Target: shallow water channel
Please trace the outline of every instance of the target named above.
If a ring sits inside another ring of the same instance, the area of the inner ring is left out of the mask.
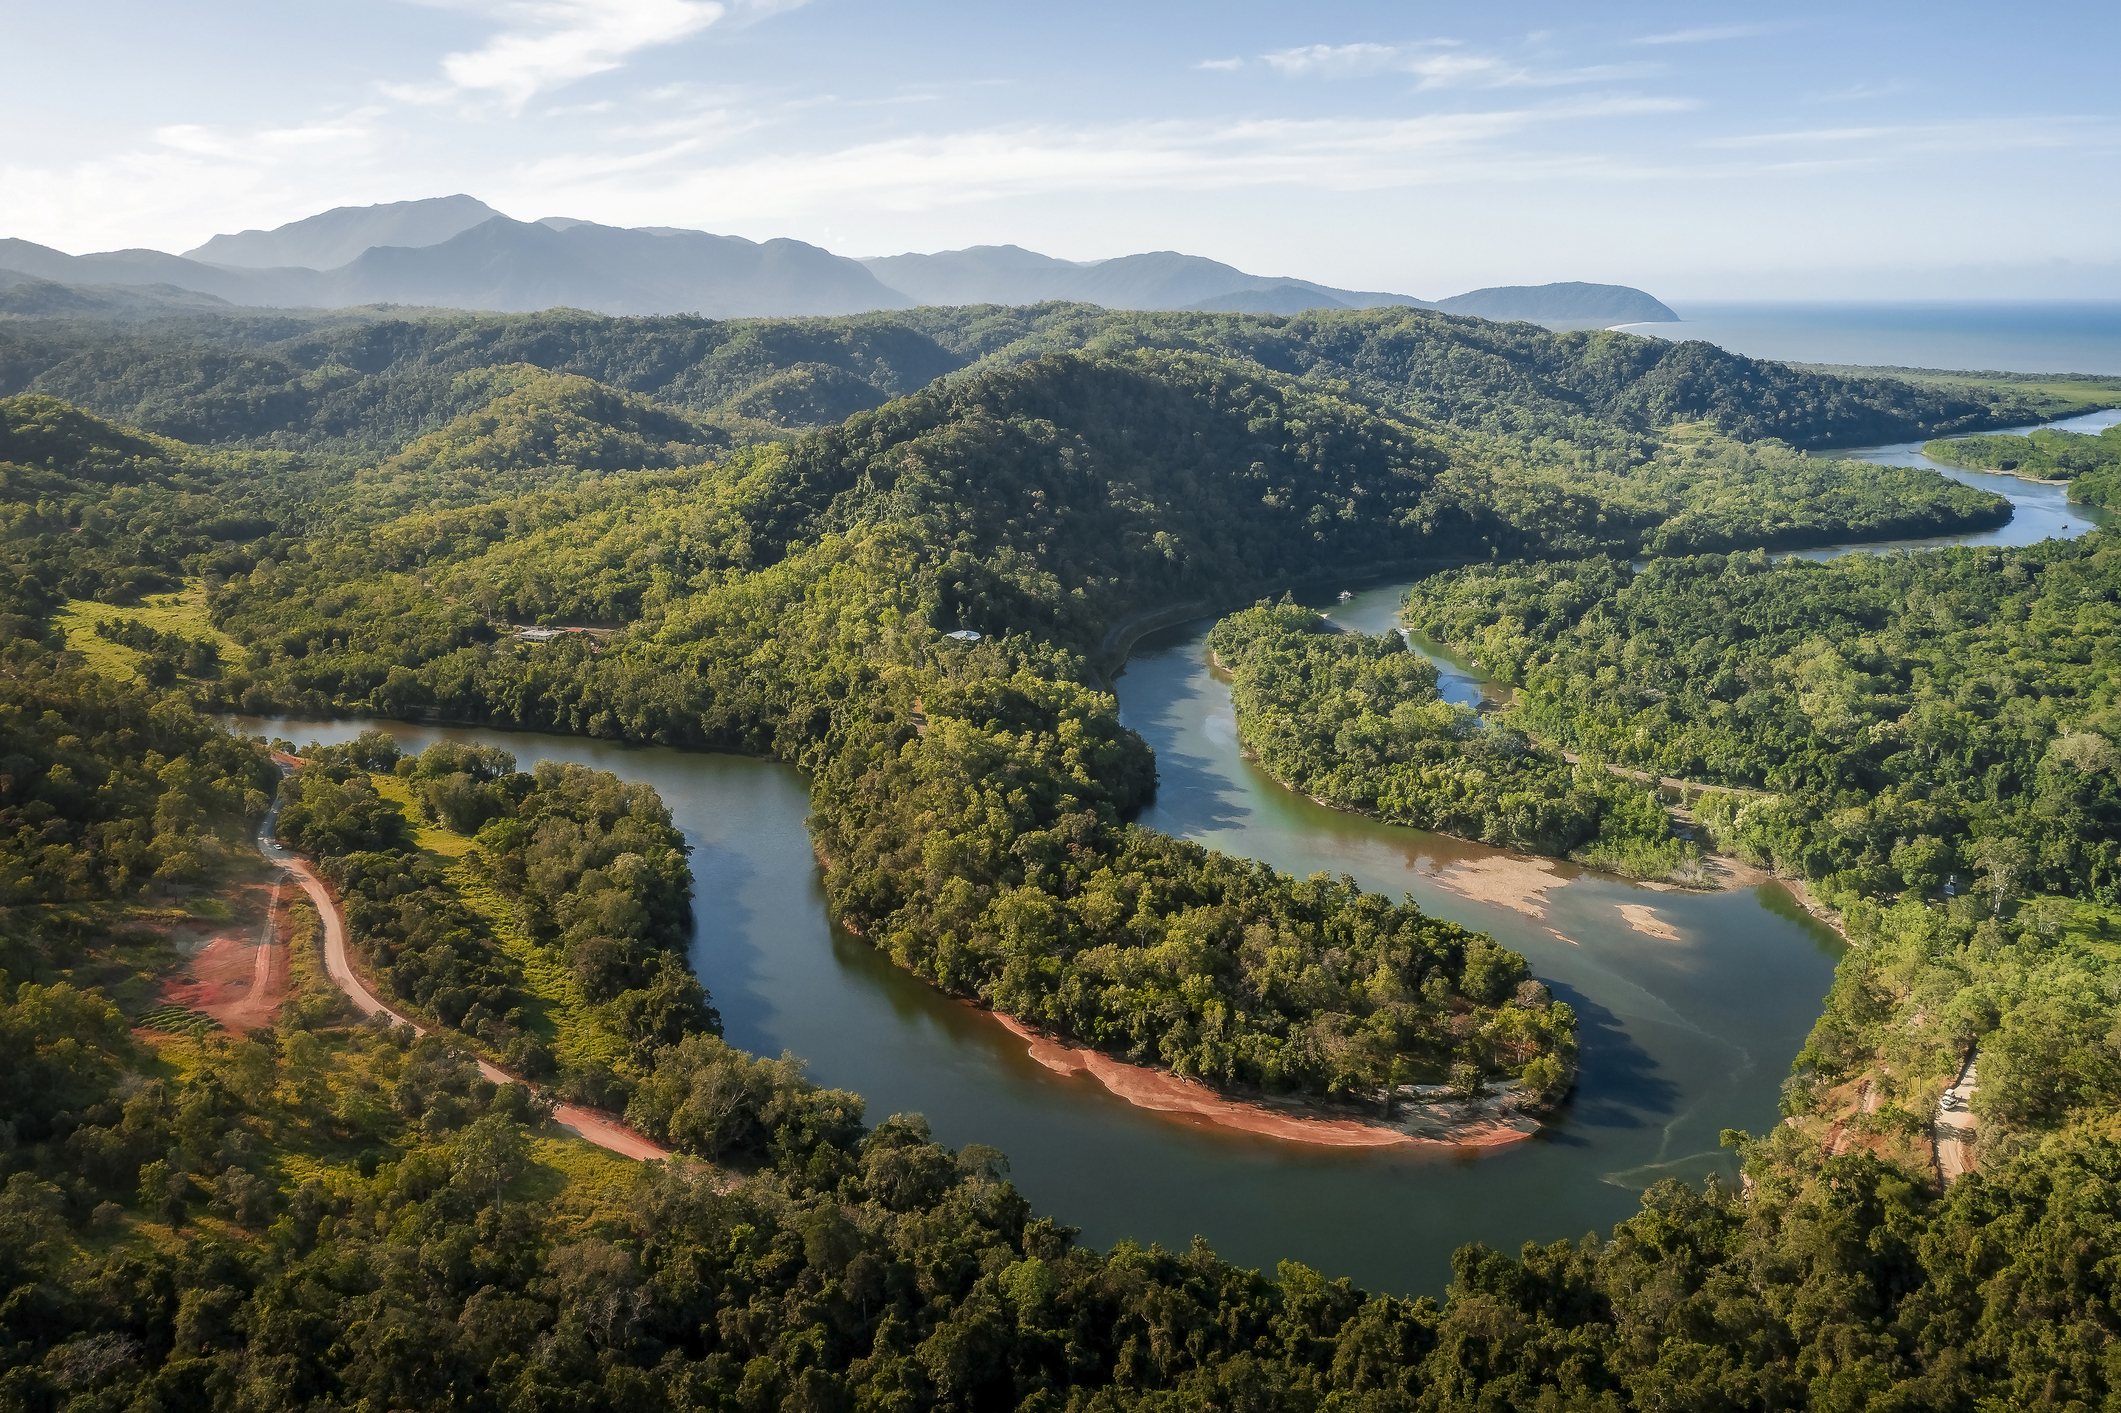
[[[1014,1179],[1038,1209],[1078,1226],[1099,1247],[1124,1239],[1181,1247],[1200,1234],[1227,1258],[1252,1267],[1292,1258],[1376,1290],[1440,1293],[1453,1248],[1476,1239],[1503,1249],[1604,1229],[1636,1209],[1638,1191],[1662,1177],[1736,1176],[1718,1131],[1773,1125],[1780,1079],[1818,1012],[1842,944],[1777,886],[1710,894],[1658,891],[1568,867],[1542,918],[1466,898],[1439,883],[1438,870],[1495,851],[1330,810],[1282,788],[1240,756],[1228,690],[1208,666],[1205,618],[1139,640],[1117,684],[1124,719],[1156,750],[1161,787],[1141,823],[1299,873],[1351,874],[1365,887],[1412,896],[1430,912],[1488,932],[1521,953],[1580,1017],[1582,1077],[1570,1107],[1535,1141],[1475,1158],[1424,1151],[1319,1149],[1132,1108],[1085,1074],[1060,1076],[1030,1061],[1022,1043],[981,1013],[935,992],[828,922],[804,821],[806,788],[795,770],[772,762],[524,733],[384,723],[235,719],[236,729],[331,744],[376,723],[415,750],[439,739],[483,741],[513,751],[524,768],[539,758],[576,762],[654,784],[694,850],[697,925],[690,959],[720,1008],[730,1042],[759,1053],[804,1056],[816,1081],[864,1093],[873,1120],[898,1111],[926,1114],[940,1142],[992,1144],[1014,1159]],[[1950,470],[1947,474],[2012,495],[2019,518],[1973,542],[2015,544],[2088,530],[2092,520],[2052,487]],[[1340,624],[1375,633],[1394,625],[1403,582],[1318,601]],[[1420,643],[1438,660],[1453,700],[1478,701],[1478,674],[1449,654]],[[1679,936],[1665,941],[1630,928],[1618,908],[1649,905]],[[1922,464],[1914,446],[1841,454]],[[2059,425],[2096,431],[2114,413]]]
[[[1846,545],[1796,552],[1796,558],[1826,559],[1853,552],[1933,548],[1954,544],[2020,546],[2051,538],[2075,538],[2097,526],[2112,523],[2113,517],[2101,508],[2070,503],[2063,484],[2028,481],[2009,475],[1961,470],[1922,456],[1920,442],[1912,442],[1879,447],[1829,452],[1821,454],[1888,464],[1927,468],[1966,484],[2007,497],[2013,505],[2013,519],[1997,529],[1970,535],[1896,541],[1881,545]],[[2055,422],[1997,429],[1996,435],[2024,435],[2039,428],[2093,434],[2121,422],[2121,409],[2106,409]]]

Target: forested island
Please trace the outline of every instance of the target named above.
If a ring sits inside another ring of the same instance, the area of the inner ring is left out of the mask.
[[[1240,739],[1274,777],[1312,797],[1397,823],[1530,852],[1569,857],[1631,876],[1699,881],[1704,877],[1701,848],[1679,838],[1655,792],[1593,764],[1574,764],[1514,726],[1487,722],[1474,709],[1442,700],[1435,665],[1412,651],[1399,631],[1373,635],[1337,632],[1321,614],[1286,601],[1258,606],[1221,619],[1209,635],[1209,647],[1231,675]]]
[[[28,1408],[917,1408],[1961,1406],[2106,1398],[2111,1245],[2115,1076],[2105,975],[2117,834],[2108,540],[1775,567],[1765,549],[1993,526],[2008,504],[1930,473],[1804,454],[1840,442],[1972,432],[2023,416],[2006,398],[1823,375],[1615,334],[1553,335],[1411,309],[1297,316],[1135,315],[1044,305],[806,321],[607,320],[578,315],[0,326],[5,864],[0,1391]],[[230,735],[215,712],[422,717],[769,755],[802,767],[833,915],[929,983],[1052,1034],[1219,1087],[1367,1108],[1405,1081],[1514,1079],[1533,1108],[1566,1101],[1576,1018],[1492,940],[1337,879],[1297,879],[1130,823],[1157,776],[1093,660],[1112,624],[1171,602],[1237,600],[1364,564],[1439,569],[1409,600],[1410,619],[1521,684],[1514,717],[1476,729],[1396,640],[1332,634],[1270,601],[1217,631],[1276,772],[1394,818],[1639,866],[1686,859],[1621,779],[1570,767],[1539,742],[1774,795],[1708,821],[1719,842],[1817,882],[1867,947],[1851,955],[1787,1093],[1792,1124],[1744,1145],[1750,1194],[1661,1183],[1610,1238],[1459,1256],[1446,1300],[1368,1293],[1291,1263],[1266,1277],[1194,1250],[1085,1249],[1061,1214],[1032,1214],[993,1149],[936,1145],[925,1127],[722,1043],[707,978],[685,967],[691,873],[663,802],[610,776],[446,744],[409,758],[378,732],[278,769],[270,742]],[[179,932],[234,912],[270,878],[246,842],[277,797],[277,831],[334,882],[367,974],[429,1032],[355,1024],[316,957],[316,915],[290,909],[290,993],[267,1022],[234,1029],[164,998]],[[1911,1158],[1913,1104],[1975,1044],[1998,1137],[1977,1172],[1940,1191]],[[612,1109],[679,1157],[634,1168],[543,1124],[555,1097]],[[1854,1083],[1882,1088],[1853,1148],[1816,1140]]]

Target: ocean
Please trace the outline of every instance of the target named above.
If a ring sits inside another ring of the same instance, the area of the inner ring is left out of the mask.
[[[1628,332],[1674,340],[1701,339],[1742,355],[1804,363],[2047,374],[2074,373],[2121,377],[2121,300],[2096,301],[1670,303],[1684,322],[1619,325]]]

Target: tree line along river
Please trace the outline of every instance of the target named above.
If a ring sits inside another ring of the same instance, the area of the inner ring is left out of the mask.
[[[1662,1177],[1736,1179],[1734,1158],[1717,1144],[1723,1127],[1762,1130],[1776,1122],[1780,1080],[1816,1016],[1843,944],[1776,884],[1711,894],[1660,891],[1564,865],[1540,916],[1457,893],[1438,874],[1498,851],[1330,810],[1284,789],[1240,756],[1229,694],[1207,663],[1205,618],[1141,638],[1116,683],[1124,720],[1156,750],[1161,785],[1140,823],[1295,873],[1351,874],[1366,888],[1413,896],[1429,912],[1487,932],[1519,952],[1580,1018],[1581,1076],[1571,1103],[1536,1141],[1474,1157],[1406,1149],[1329,1149],[1259,1137],[1130,1106],[1086,1074],[1060,1075],[1030,1060],[1023,1043],[981,1012],[934,991],[828,921],[805,821],[807,788],[796,770],[772,761],[514,732],[382,722],[231,719],[237,730],[333,744],[377,723],[415,751],[437,740],[478,741],[512,751],[525,769],[538,758],[574,762],[654,784],[692,847],[697,884],[691,962],[721,1010],[730,1043],[766,1055],[793,1051],[819,1083],[863,1093],[872,1122],[895,1112],[925,1113],[939,1142],[992,1144],[1015,1160],[1014,1179],[1037,1209],[1078,1227],[1099,1247],[1125,1239],[1182,1247],[1198,1235],[1239,1265],[1267,1267],[1289,1258],[1376,1290],[1441,1293],[1453,1248],[1476,1239],[1502,1249],[1605,1229],[1634,1210],[1640,1190]],[[2009,526],[1968,539],[2005,545],[2083,533],[2094,522],[2055,488],[1971,473],[1947,473],[2010,495],[2018,510]],[[1318,603],[1344,625],[1373,633],[1393,626],[1405,583],[1383,583]],[[1433,650],[1454,699],[1476,699],[1480,686],[1470,666]],[[1621,907],[1652,908],[1668,938],[1631,927]],[[1919,464],[1915,447],[1846,453]],[[2090,430],[2115,419],[2103,414],[2059,425]]]

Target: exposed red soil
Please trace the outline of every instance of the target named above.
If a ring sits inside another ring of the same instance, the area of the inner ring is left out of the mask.
[[[283,906],[275,904],[276,884],[264,882],[239,885],[222,896],[231,904],[235,917],[220,926],[178,973],[164,978],[158,990],[159,1000],[203,1012],[234,1033],[272,1025],[287,991],[287,922]]]
[[[1167,1072],[1122,1062],[1095,1050],[1075,1047],[1042,1035],[1011,1016],[990,1012],[998,1023],[1025,1041],[1032,1059],[1059,1074],[1089,1073],[1114,1094],[1139,1107],[1257,1135],[1327,1147],[1361,1147],[1492,1148],[1525,1140],[1530,1134],[1493,1122],[1471,1122],[1445,1140],[1423,1138],[1392,1128],[1357,1120],[1317,1117],[1282,1108],[1224,1097],[1206,1086]]]

